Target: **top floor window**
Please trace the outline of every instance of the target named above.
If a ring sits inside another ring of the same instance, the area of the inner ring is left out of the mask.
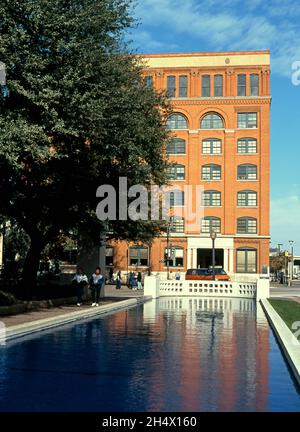
[[[179,97],[187,97],[187,76],[185,75],[181,75],[183,76],[179,76]]]
[[[247,112],[243,113],[238,113],[238,128],[245,129],[250,129],[257,128],[257,113],[252,113]]]
[[[203,75],[202,78],[202,97],[210,97],[210,75]]]
[[[215,75],[214,78],[214,97],[222,97],[223,95],[223,76],[221,75]]]
[[[257,74],[251,74],[250,77],[250,96],[258,96],[259,94],[259,75]]]
[[[209,113],[211,114],[207,114],[202,118],[201,123],[201,129],[223,129],[224,127],[224,123],[222,117],[217,114],[213,113]]]
[[[237,88],[237,95],[240,96],[246,96],[246,74],[239,74],[237,78],[238,79]]]
[[[170,98],[175,97],[176,91],[176,81],[175,76],[168,76],[167,79],[167,96]]]
[[[148,75],[148,77],[147,75],[144,79],[144,82],[146,87],[151,88],[153,87],[153,76]]]
[[[168,129],[187,129],[187,127],[188,127],[186,118],[182,115],[180,114],[173,114],[168,117],[166,126],[167,126]]]

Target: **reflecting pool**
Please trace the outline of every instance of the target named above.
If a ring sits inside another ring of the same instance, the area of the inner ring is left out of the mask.
[[[0,348],[0,411],[300,411],[300,394],[262,310],[252,299],[233,299],[161,298],[139,306],[113,314],[37,334],[11,342]]]

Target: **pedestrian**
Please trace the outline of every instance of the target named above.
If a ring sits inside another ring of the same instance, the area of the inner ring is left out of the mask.
[[[110,268],[109,271],[109,283],[113,283],[114,282],[113,279],[113,268]]]
[[[140,271],[139,270],[137,277],[137,288],[138,290],[142,289],[142,275]]]
[[[95,271],[91,277],[90,280],[90,285],[92,296],[92,307],[97,306],[99,306],[99,301],[101,289],[103,285],[105,280],[104,277],[101,272],[101,268],[100,267],[96,267]]]
[[[175,279],[177,280],[180,280],[180,273],[178,269],[175,275]]]
[[[82,267],[77,267],[77,271],[72,280],[72,284],[76,286],[77,302],[77,306],[81,306],[83,301],[83,294],[84,288],[88,283],[88,279],[85,273],[84,272]]]
[[[133,290],[137,289],[133,287],[135,287],[135,277],[134,272],[131,271],[129,277],[129,287]]]
[[[122,281],[121,274],[120,270],[119,270],[116,277],[116,289],[121,289],[121,287]]]

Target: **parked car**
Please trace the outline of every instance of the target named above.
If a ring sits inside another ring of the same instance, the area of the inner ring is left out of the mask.
[[[187,280],[214,280],[213,275],[212,268],[200,268],[196,269],[188,269],[186,273],[185,278]],[[223,268],[216,267],[215,270],[215,280],[221,280],[228,281],[231,279],[230,278]]]

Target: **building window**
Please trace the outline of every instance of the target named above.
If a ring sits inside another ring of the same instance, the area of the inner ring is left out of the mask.
[[[187,76],[183,75],[181,76],[179,76],[179,97],[187,97]]]
[[[184,218],[179,216],[174,216],[170,225],[170,232],[173,233],[183,233],[184,231]]]
[[[149,88],[153,88],[153,76],[149,76],[151,75],[147,76],[144,79],[145,86]]]
[[[168,191],[166,194],[166,200],[170,202],[170,206],[172,207],[177,206],[184,206],[184,192],[179,190],[174,190],[172,191]]]
[[[112,247],[107,246],[106,249],[106,266],[113,266],[113,260],[114,252],[114,248]]]
[[[183,115],[179,114],[173,114],[168,117],[166,126],[167,126],[168,129],[187,129],[188,126],[187,121],[187,120]]]
[[[201,229],[202,233],[210,233],[211,231],[215,231],[216,233],[220,233],[221,231],[221,219],[216,217],[204,217],[202,220],[202,227]]]
[[[238,128],[245,129],[250,129],[257,128],[257,113],[238,113]]]
[[[202,97],[210,97],[210,75],[203,75],[202,78]]]
[[[167,168],[167,176],[168,180],[184,180],[185,178],[185,166],[180,164],[176,164]]]
[[[209,191],[204,191],[202,194],[202,205],[206,207],[221,206],[221,192],[213,190],[207,190]]]
[[[209,164],[207,165],[202,166],[202,177],[201,175],[202,180],[221,180],[221,165]]]
[[[237,218],[237,233],[240,234],[256,234],[257,232],[257,222],[256,218],[248,217]]]
[[[223,95],[223,76],[221,75],[215,75],[214,78],[214,97],[222,97]]]
[[[148,266],[148,248],[146,247],[140,247],[136,246],[134,247],[130,247],[129,252],[129,265],[132,266]]]
[[[169,263],[169,267],[183,267],[184,263],[184,251],[182,247],[172,246],[172,244],[169,248],[169,251],[166,247],[165,250],[164,259],[166,267]]]
[[[175,76],[168,76],[167,79],[167,96],[170,98],[175,97],[176,91],[176,80]]]
[[[246,74],[239,74],[238,77],[238,82],[237,95],[240,96],[246,96]]]
[[[217,114],[210,113],[212,114],[207,114],[202,118],[201,123],[201,129],[223,129],[224,127],[224,123],[222,117]]]
[[[257,140],[254,138],[242,138],[238,140],[238,144],[237,149],[238,153],[243,154],[252,154],[257,153]]]
[[[243,191],[239,191],[237,195],[237,205],[240,207],[253,207],[257,206],[257,192],[249,190],[245,190]]]
[[[237,175],[237,179],[240,180],[257,180],[257,167],[256,165],[248,164],[243,164],[238,166]]]
[[[202,154],[221,154],[222,150],[221,140],[214,138],[209,138],[211,139],[206,139],[202,141]]]
[[[186,150],[186,145],[185,140],[177,138],[173,138],[167,145],[167,154],[185,154]]]
[[[259,94],[259,75],[257,74],[251,74],[250,77],[250,96],[258,96]]]
[[[257,271],[257,249],[245,248],[243,249],[237,249],[237,253],[236,270],[239,273],[256,273]]]

